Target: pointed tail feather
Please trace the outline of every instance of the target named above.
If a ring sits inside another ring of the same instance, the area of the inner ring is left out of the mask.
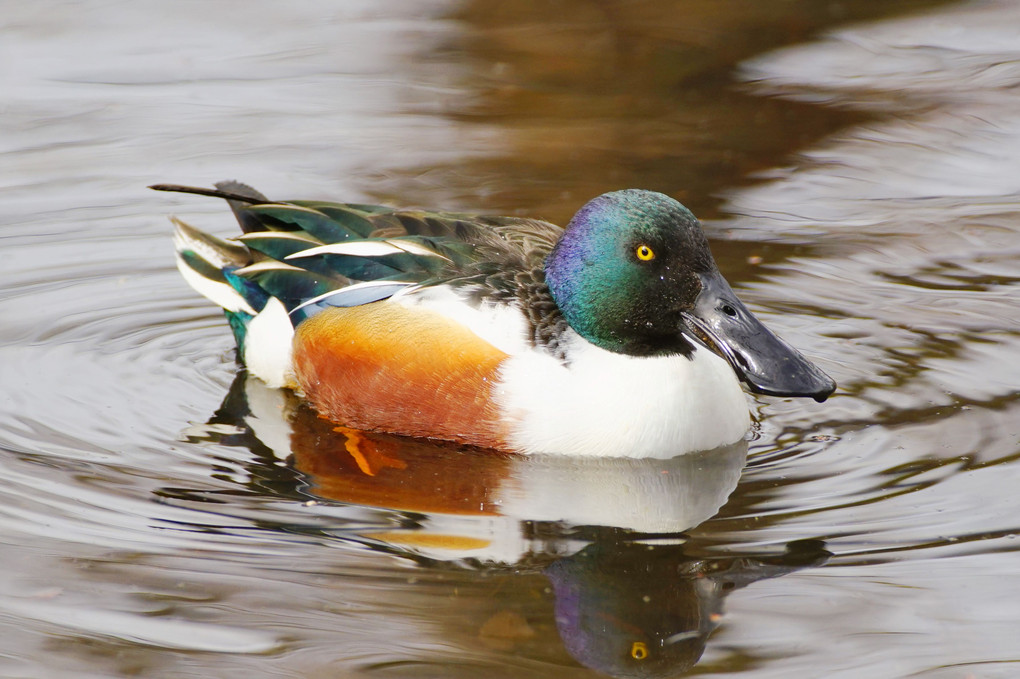
[[[220,182],[217,187],[223,186],[224,188],[211,189],[164,183],[151,185],[147,188],[158,191],[185,193],[220,198],[227,200],[232,200],[248,204],[256,204],[269,202],[263,195],[247,186],[238,182]]]
[[[264,225],[243,209],[251,205],[270,203],[269,199],[258,191],[243,183],[231,180],[215,183],[215,189],[172,184],[157,184],[149,186],[152,190],[185,193],[220,198],[226,200],[244,233],[263,230]]]
[[[231,277],[232,272],[251,263],[251,252],[245,247],[207,234],[173,217],[175,227],[174,240],[177,258],[177,265],[182,275],[192,288],[229,312],[241,312],[255,316],[265,303],[264,294],[260,300],[255,291],[237,285],[235,276]]]

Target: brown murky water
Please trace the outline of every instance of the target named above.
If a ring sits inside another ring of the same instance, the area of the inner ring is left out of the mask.
[[[204,676],[355,677],[559,677],[707,675],[749,677],[1020,677],[1020,312],[1020,9],[1006,0],[964,5],[917,1],[529,2],[164,3],[91,1],[7,4],[0,28],[0,675],[12,677]],[[284,396],[238,374],[225,321],[182,283],[172,264],[168,212],[226,235],[234,228],[217,202],[145,192],[158,180],[203,184],[241,178],[269,194],[533,215],[563,222],[587,199],[606,190],[635,186],[669,192],[704,217],[720,267],[757,312],[837,379],[842,389],[827,403],[750,398],[759,423],[748,446],[662,461],[582,461],[494,456],[377,436],[350,454],[345,439]]]

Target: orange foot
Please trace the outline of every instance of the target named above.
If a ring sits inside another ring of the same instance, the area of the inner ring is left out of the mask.
[[[387,456],[377,448],[377,443],[369,438],[361,431],[337,425],[333,430],[345,436],[345,448],[355,461],[359,469],[368,476],[375,476],[378,471],[385,468],[390,468],[402,470],[407,467],[406,463],[399,459]]]

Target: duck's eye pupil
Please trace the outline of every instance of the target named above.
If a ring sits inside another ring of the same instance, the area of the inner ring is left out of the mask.
[[[727,315],[732,317],[737,315],[734,307],[728,304],[727,304],[722,307],[722,311]]]
[[[654,259],[655,255],[653,251],[650,247],[645,244],[641,244],[636,247],[635,253],[638,259],[642,261],[649,261]]]

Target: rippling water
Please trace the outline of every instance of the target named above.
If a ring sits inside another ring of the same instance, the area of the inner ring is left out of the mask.
[[[0,675],[21,677],[152,676],[665,676],[1010,677],[1018,675],[1020,483],[1020,238],[1020,12],[1014,3],[599,3],[556,4],[427,2],[273,4],[104,2],[11,4],[0,21],[0,466]],[[827,404],[753,397],[758,424],[748,445],[665,461],[524,459],[372,436],[353,447],[299,404],[238,372],[226,323],[173,270],[167,213],[227,235],[233,228],[222,204],[144,191],[154,181],[208,183],[225,178],[246,180],[272,196],[330,198],[532,215],[560,221],[601,191],[633,186],[667,191],[704,216],[722,270],[763,318],[834,376],[842,388]]]

